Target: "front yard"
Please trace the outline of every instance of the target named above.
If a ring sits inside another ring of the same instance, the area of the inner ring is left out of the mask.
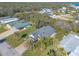
[[[29,28],[24,30],[21,30],[17,32],[12,35],[11,35],[6,38],[5,38],[7,43],[11,45],[11,47],[15,48],[23,42],[25,41],[23,40],[27,37],[28,37],[29,34],[34,30],[36,30],[32,27]]]
[[[0,33],[1,33],[7,30],[4,26],[0,25]]]

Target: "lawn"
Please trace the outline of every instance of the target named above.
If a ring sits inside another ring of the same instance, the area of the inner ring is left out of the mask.
[[[5,27],[1,25],[0,26],[0,33],[4,32],[5,31],[6,31]]]
[[[24,37],[25,39],[27,35],[28,36],[30,32],[34,31],[33,30],[33,27],[30,27],[30,28],[23,30],[21,30],[17,32],[12,35],[11,35],[6,38],[6,42],[11,45],[11,47],[15,48],[16,47],[22,43],[23,41],[24,43]]]
[[[23,34],[23,30],[22,32],[18,32],[9,36],[6,38],[6,42],[11,45],[11,47],[15,48],[16,47],[24,41],[23,38],[19,37]],[[20,33],[20,35],[16,34],[19,33]],[[21,35],[21,33],[22,33],[22,34]]]

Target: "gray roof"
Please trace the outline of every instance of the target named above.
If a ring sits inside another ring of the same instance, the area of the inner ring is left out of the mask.
[[[53,34],[55,33],[54,27],[53,29],[51,26],[45,26],[39,29],[36,30],[38,31],[33,32],[32,35],[34,36],[34,40],[37,40],[38,37],[49,37]]]
[[[60,45],[60,46],[64,48],[66,52],[70,52],[75,50],[74,49],[79,45],[79,36],[78,36],[74,34],[70,34],[68,35],[63,37],[63,40],[61,40]]]
[[[27,27],[31,24],[30,23],[25,21],[26,20],[20,20],[15,22],[9,23],[9,25],[16,28],[17,29],[21,29],[25,27]]]

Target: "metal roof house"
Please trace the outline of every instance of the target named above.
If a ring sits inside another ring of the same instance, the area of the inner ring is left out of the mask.
[[[2,19],[0,20],[1,24],[6,24],[12,22],[19,20],[18,18],[4,18],[6,19]]]
[[[51,13],[52,11],[52,9],[47,8],[43,8],[39,13],[43,14],[44,13]]]
[[[74,34],[70,34],[68,35],[63,37],[63,40],[61,40],[60,45],[63,49],[64,48],[65,51],[69,53],[75,50],[78,45],[79,47],[79,36],[78,36]]]
[[[46,13],[49,17],[53,17],[53,10],[48,8],[43,8],[39,13],[43,14]]]
[[[0,20],[5,19],[11,18],[9,17],[11,16],[7,16],[5,17],[0,17]]]
[[[54,28],[53,28],[50,26],[43,26],[42,28],[38,29],[30,35],[29,36],[33,41],[37,41],[39,37],[44,37],[42,38],[48,37],[52,37],[56,34]]]
[[[76,48],[73,52],[72,52],[68,55],[71,56],[79,56],[79,46],[77,47]]]
[[[25,21],[26,20],[18,20],[20,21],[12,22],[7,24],[7,27],[13,30],[17,30],[29,27],[31,24],[30,23]]]

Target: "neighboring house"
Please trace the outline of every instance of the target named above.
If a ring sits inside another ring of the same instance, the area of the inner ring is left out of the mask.
[[[20,21],[12,22],[7,24],[7,27],[13,30],[18,30],[26,28],[30,26],[31,24],[30,23],[25,21],[26,20],[18,20]]]
[[[37,41],[39,37],[45,38],[48,37],[52,37],[56,34],[54,28],[53,28],[50,26],[43,26],[42,28],[38,29],[30,35],[29,36],[33,41]]]
[[[78,36],[75,34],[70,34],[68,35],[63,37],[63,40],[61,40],[60,45],[63,49],[64,47],[64,50],[68,53],[73,52],[76,48],[77,47],[79,46],[79,36]]]
[[[72,52],[68,55],[71,56],[79,56],[79,46],[77,47],[76,48],[73,52]]]
[[[51,16],[49,17],[53,16],[53,10],[48,8],[43,8],[39,13],[43,14],[44,13],[45,13],[49,16]]]
[[[43,8],[39,13],[43,14],[44,13],[51,13],[52,11],[52,9],[47,8]]]
[[[70,4],[70,7],[72,7],[78,10],[79,10],[79,4]]]
[[[12,22],[20,20],[17,18],[4,18],[6,19],[2,19],[0,20],[1,24],[6,24]]]
[[[67,8],[65,7],[63,7],[59,9],[58,12],[61,12],[65,14],[67,12]]]
[[[0,20],[5,19],[11,18],[9,17],[11,16],[7,16],[5,17],[0,17]]]

